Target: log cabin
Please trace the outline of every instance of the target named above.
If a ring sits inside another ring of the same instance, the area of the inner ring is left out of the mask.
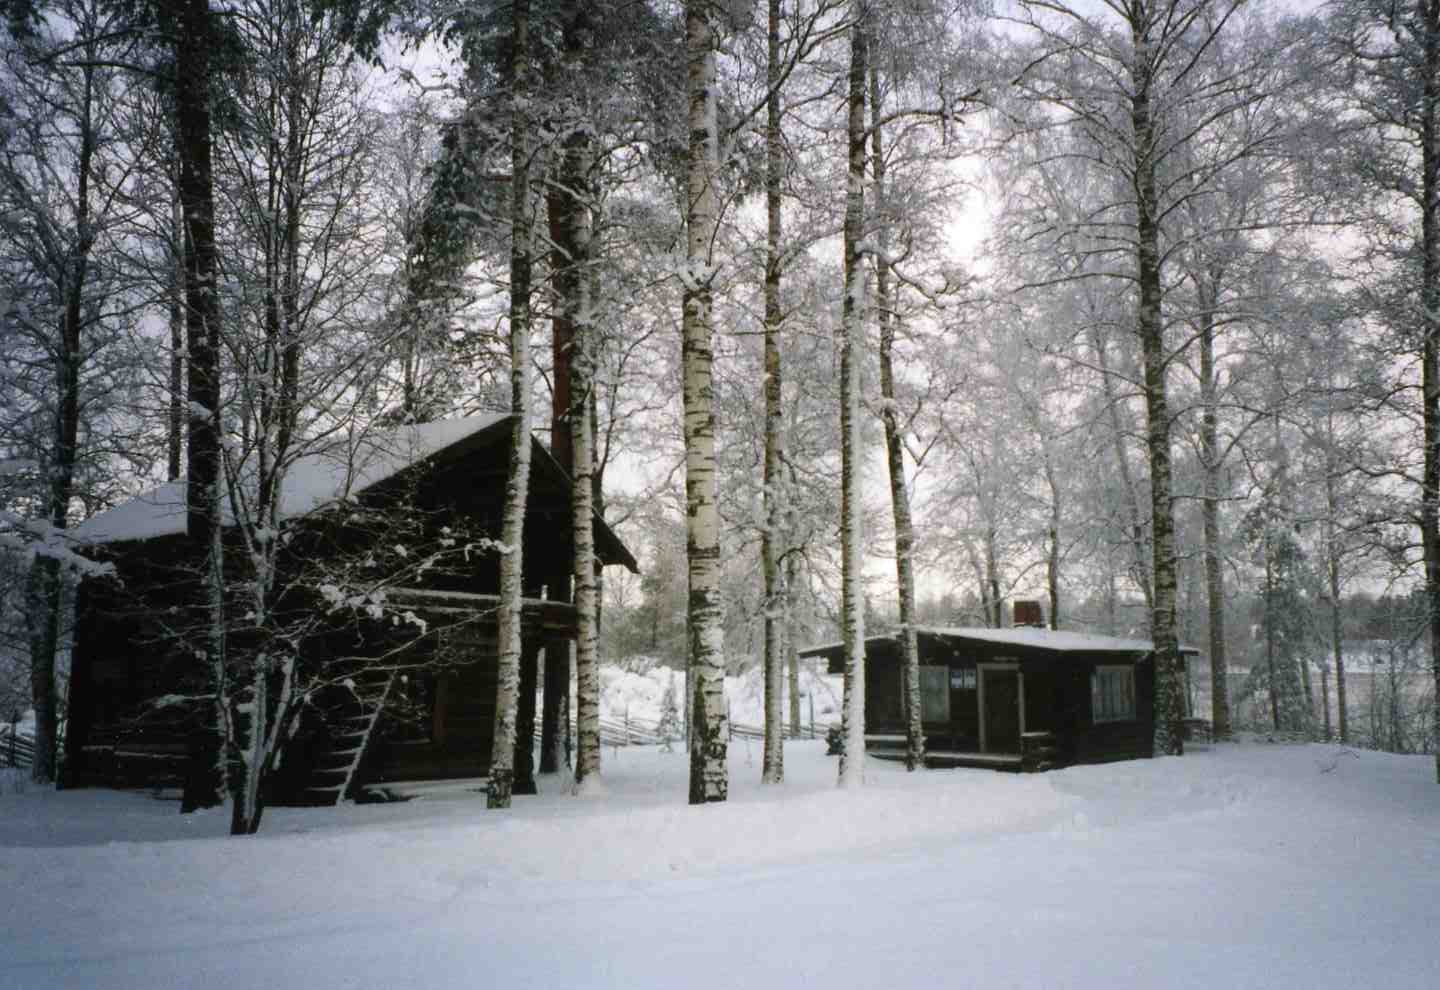
[[[480,415],[343,437],[304,454],[288,472],[282,505],[284,610],[288,628],[304,630],[295,652],[319,675],[271,783],[271,803],[326,804],[408,782],[484,778],[490,763],[497,682],[498,549],[512,416]],[[185,485],[181,479],[85,521],[75,532],[88,554],[114,565],[115,577],[85,581],[78,595],[63,779],[68,785],[161,786],[182,776],[196,706],[160,704],[193,691],[197,667],[174,628],[197,579],[188,559],[185,528]],[[534,442],[525,528],[521,711],[516,756],[516,793],[533,792],[535,699],[542,653],[557,658],[565,675],[577,621],[570,595],[572,555],[569,476],[542,444]],[[597,564],[638,568],[632,554],[598,515],[594,519]],[[227,560],[242,562],[243,548],[227,511]],[[243,582],[234,582],[226,610],[244,612]],[[559,711],[550,712],[547,691],[546,730],[554,736]],[[370,597],[356,602],[353,589],[367,586]]]
[[[1154,651],[1150,641],[1030,627],[1009,628],[931,627],[917,627],[922,718],[928,765],[985,767],[1003,770],[1043,770],[1061,766],[1150,757],[1154,755]],[[907,739],[901,677],[902,651],[899,636],[890,633],[865,640],[866,751],[881,758],[903,758]],[[831,643],[799,650],[800,657],[825,658],[831,674],[843,674],[843,645]],[[1182,662],[1197,652],[1182,647]]]

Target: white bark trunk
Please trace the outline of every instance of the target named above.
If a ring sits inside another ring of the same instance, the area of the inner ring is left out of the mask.
[[[1212,738],[1219,740],[1229,739],[1231,733],[1224,620],[1224,585],[1220,543],[1221,458],[1218,437],[1219,414],[1218,385],[1214,351],[1216,292],[1202,284],[1202,306],[1200,335],[1200,389],[1202,405],[1200,440],[1203,479],[1202,525],[1207,602],[1209,654],[1212,703]]]
[[[1183,750],[1182,731],[1183,703],[1176,618],[1176,568],[1171,470],[1171,431],[1167,397],[1167,369],[1162,308],[1162,280],[1159,235],[1160,206],[1157,192],[1156,137],[1151,100],[1155,57],[1147,19],[1134,22],[1131,107],[1137,215],[1137,279],[1139,294],[1137,329],[1143,355],[1143,377],[1147,416],[1147,444],[1151,473],[1152,580],[1153,584],[1152,636],[1155,652],[1155,752],[1178,756]]]
[[[711,282],[713,278],[711,248],[718,218],[718,144],[715,84],[715,39],[708,2],[686,0],[686,19],[688,115],[690,139],[688,167],[687,260],[682,321],[682,350],[686,463],[689,655],[691,711],[689,801],[693,804],[723,801],[728,797],[726,708],[723,695],[724,668],[719,534],[712,379],[713,345]]]
[[[765,435],[764,476],[764,529],[762,537],[762,567],[765,586],[764,637],[765,733],[761,783],[781,783],[784,775],[784,731],[782,705],[785,658],[785,634],[788,615],[787,595],[781,561],[785,514],[782,370],[779,343],[783,315],[780,301],[782,252],[781,180],[782,172],[780,74],[780,43],[781,17],[779,0],[768,0],[766,170],[767,250],[764,293],[765,319],[764,361]]]
[[[519,706],[524,544],[524,529],[531,458],[529,360],[531,245],[528,98],[527,81],[529,0],[512,0],[511,127],[512,174],[511,178],[510,341],[512,423],[501,541],[506,548],[500,562],[500,599],[498,619],[498,681],[487,806],[491,808],[509,808],[514,784],[515,739]]]
[[[908,487],[904,473],[904,450],[897,408],[893,366],[893,348],[897,322],[892,294],[884,204],[886,172],[881,111],[881,93],[878,70],[869,67],[872,157],[875,209],[882,217],[877,236],[879,251],[876,261],[876,295],[880,333],[880,386],[894,532],[901,649],[902,708],[906,725],[906,768],[911,772],[924,765],[924,740],[919,679],[918,645],[915,629],[915,588],[913,568],[914,537]]]
[[[1424,461],[1421,508],[1422,542],[1424,550],[1430,662],[1436,702],[1432,706],[1431,744],[1435,757],[1435,780],[1440,784],[1440,4],[1430,0],[1418,0],[1417,18],[1423,25],[1423,88],[1420,118],[1421,163],[1422,265],[1421,310],[1423,315],[1422,378]]]
[[[864,232],[864,189],[866,156],[867,4],[864,0],[852,2],[851,59],[849,70],[848,170],[843,238],[845,287],[840,344],[840,405],[842,457],[842,504],[841,508],[843,683],[842,730],[844,745],[839,762],[838,781],[841,787],[860,786],[864,781],[865,657],[862,573],[863,530],[861,509],[860,390],[859,360],[863,349],[863,312],[866,290],[860,247]]]
[[[583,308],[576,313],[574,347],[571,355],[572,443],[574,470],[572,492],[574,567],[573,574],[577,629],[575,648],[576,684],[576,724],[575,793],[598,792],[601,767],[600,696],[597,614],[597,583],[594,544],[594,457],[589,396],[593,383],[593,325]],[[589,226],[582,221],[578,226],[576,240],[583,248],[582,257],[589,257]],[[582,278],[578,296],[582,304],[589,305]]]

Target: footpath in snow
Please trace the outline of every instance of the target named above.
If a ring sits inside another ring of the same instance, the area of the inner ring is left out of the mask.
[[[0,988],[387,988],[910,987],[1009,988],[1427,988],[1440,987],[1440,946],[1433,923],[1440,900],[1440,792],[1430,760],[1312,746],[1221,745],[1185,756],[1021,776],[973,769],[906,774],[898,765],[869,761],[865,788],[840,792],[822,743],[787,744],[787,783],[778,789],[759,786],[759,745],[736,742],[731,751],[731,801],[702,809],[685,806],[686,755],[645,747],[604,751],[604,794],[573,799],[554,778],[507,813],[486,812],[482,795],[458,789],[402,804],[269,810],[260,837],[228,839],[224,812],[188,816],[143,792],[0,790]]]

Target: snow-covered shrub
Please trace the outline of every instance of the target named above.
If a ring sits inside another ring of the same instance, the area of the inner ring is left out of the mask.
[[[673,751],[672,742],[680,737],[683,731],[680,715],[678,696],[675,680],[672,674],[663,697],[657,734],[659,735],[662,747],[665,752]]]

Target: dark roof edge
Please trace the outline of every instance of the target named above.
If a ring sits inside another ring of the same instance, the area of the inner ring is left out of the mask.
[[[592,513],[596,532],[596,548],[602,564],[621,564],[634,574],[640,573],[637,560],[604,518],[597,510]],[[567,484],[573,484],[573,478],[549,449],[537,438],[532,435],[534,452],[538,452],[549,470],[555,471]],[[608,557],[604,554],[606,550],[610,551]],[[508,422],[513,416],[501,421]]]

